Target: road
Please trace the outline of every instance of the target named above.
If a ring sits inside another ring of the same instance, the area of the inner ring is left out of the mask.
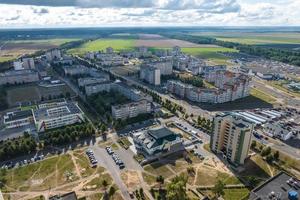
[[[270,94],[276,98],[280,104],[285,104],[290,107],[299,108],[300,108],[300,98],[298,97],[294,97],[294,96],[283,91],[273,87],[269,85],[265,82],[257,78],[253,78],[253,79],[252,83],[254,87],[259,89],[267,94]]]

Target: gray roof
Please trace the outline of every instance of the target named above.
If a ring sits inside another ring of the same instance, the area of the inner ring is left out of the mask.
[[[299,193],[300,185],[300,181],[295,178],[291,176],[284,172],[280,172],[280,173],[273,177],[268,180],[256,188],[252,190],[250,196],[249,200],[265,200],[270,199],[269,196],[274,191],[274,195],[279,196],[281,200],[288,200],[288,192],[293,190]],[[293,179],[293,182],[297,182],[299,186],[294,186],[287,184],[287,181]]]
[[[26,110],[24,111],[18,111],[11,113],[7,113],[9,114],[5,115],[9,117],[6,119],[5,118],[5,122],[13,121],[26,118],[32,116],[32,111],[30,110]]]

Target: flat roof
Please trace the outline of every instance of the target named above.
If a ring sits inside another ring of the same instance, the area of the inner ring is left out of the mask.
[[[168,129],[164,127],[157,129],[152,129],[148,131],[148,134],[152,136],[153,138],[157,140],[162,139],[166,137],[172,136],[177,134],[175,134],[175,133]]]
[[[32,116],[32,110],[27,110],[23,111],[19,111],[11,112],[6,114],[6,115],[4,116],[8,118],[5,118],[5,122],[8,122],[17,120],[26,118]]]
[[[251,191],[249,199],[252,200],[263,200],[272,199],[270,198],[269,198],[272,193],[276,196],[274,197],[280,197],[277,199],[284,200],[289,200],[288,195],[289,191],[296,191],[299,195],[300,184],[299,180],[295,178],[284,172],[280,172],[280,173],[269,179],[259,186]],[[290,180],[294,180],[293,181],[293,184],[289,184],[286,182]],[[294,183],[297,183],[296,186]]]

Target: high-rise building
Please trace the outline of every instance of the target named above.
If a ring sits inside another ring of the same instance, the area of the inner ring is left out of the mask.
[[[155,85],[160,85],[161,81],[161,74],[159,69],[149,66],[142,66],[140,70],[140,77],[143,81],[144,80],[149,83]]]
[[[233,113],[224,113],[216,115],[214,119],[213,125],[213,129],[211,137],[210,146],[211,150],[217,153],[221,153],[231,162],[238,165],[244,164],[245,159],[247,158],[250,146],[253,129],[254,125],[243,118],[243,117]]]

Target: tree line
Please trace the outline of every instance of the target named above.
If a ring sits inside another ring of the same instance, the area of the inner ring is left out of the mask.
[[[7,97],[7,93],[4,87],[0,87],[0,110],[4,110],[8,108],[7,98],[5,97]]]
[[[164,81],[169,80],[178,80],[184,83],[192,85],[195,87],[203,87],[204,83],[203,84],[203,80],[202,78],[198,76],[184,77],[183,77],[178,74],[174,74],[170,75],[162,75],[161,79]]]

